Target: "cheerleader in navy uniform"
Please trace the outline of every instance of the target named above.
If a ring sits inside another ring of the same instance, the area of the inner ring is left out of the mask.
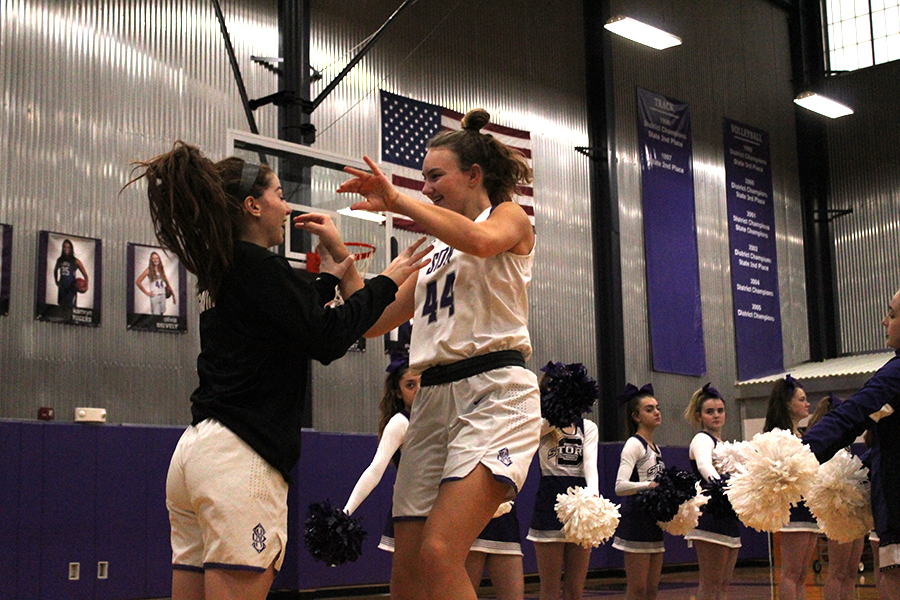
[[[532,518],[527,538],[534,543],[540,580],[540,600],[555,600],[559,598],[561,580],[564,600],[581,600],[592,549],[567,541],[562,525],[555,508],[558,494],[566,494],[570,487],[582,487],[595,496],[599,496],[599,479],[597,467],[597,458],[599,435],[596,424],[583,418],[584,413],[590,411],[600,392],[594,379],[588,377],[584,365],[577,363],[567,365],[551,362],[541,369],[545,372],[540,383],[543,421],[541,441],[538,451],[541,475]]]
[[[519,526],[515,501],[508,501],[501,504],[494,516],[474,542],[466,559],[466,569],[476,591],[479,587],[486,568],[497,600],[522,600],[524,596],[524,578]]]
[[[393,464],[395,468],[399,466],[402,448],[409,422],[410,411],[416,394],[420,386],[420,376],[409,372],[408,356],[401,353],[392,353],[392,360],[386,370],[388,374],[385,380],[383,394],[380,403],[379,442],[374,456],[370,464],[359,478],[343,510],[350,516],[368,496],[381,480],[388,465]],[[379,545],[380,549],[393,552],[394,548],[393,522],[390,509]]]
[[[827,540],[828,555],[826,580],[823,589],[823,600],[852,600],[855,596],[855,588],[859,565],[865,542],[865,537],[861,537],[853,541],[842,543],[830,537]],[[820,400],[817,405],[807,424],[807,431],[811,428],[831,410],[841,404],[841,400],[832,393]],[[846,451],[850,452],[850,448],[846,447]]]
[[[597,468],[598,428],[592,421],[580,418],[568,427],[561,428],[550,426],[546,421],[538,452],[541,470],[541,477],[527,539],[534,543],[541,586],[540,600],[557,600],[560,595],[560,582],[563,582],[563,599],[568,600],[577,600],[581,599],[592,550],[567,541],[555,509],[557,494],[565,494],[569,487],[583,487],[595,495],[599,495],[599,480]]]
[[[731,581],[739,549],[741,545],[739,519],[733,511],[724,515],[710,511],[708,503],[704,508],[697,527],[686,535],[685,539],[692,540],[697,553],[699,570],[698,600],[722,600],[727,597],[728,587]],[[720,479],[720,475],[713,463],[712,452],[721,439],[721,431],[726,419],[725,403],[718,391],[708,383],[694,393],[684,413],[685,420],[701,428],[690,443],[689,456],[694,473],[704,481],[710,483]],[[723,495],[720,501],[727,502],[727,498]]]
[[[657,487],[654,476],[665,468],[660,451],[653,442],[654,433],[661,423],[661,413],[651,385],[647,384],[639,389],[629,383],[620,399],[626,406],[626,426],[630,436],[623,447],[615,487],[616,495],[627,496],[621,511],[621,519],[614,538],[613,547],[624,552],[626,579],[626,600],[654,600],[657,595],[663,559],[664,545],[663,532],[652,517],[640,508],[634,498],[636,494]]]
[[[790,522],[779,530],[781,544],[781,571],[779,597],[783,600],[802,600],[806,597],[805,582],[820,531],[816,519],[803,501],[790,509]],[[809,403],[801,384],[789,375],[775,383],[768,399],[766,417],[763,431],[768,432],[777,428],[791,432],[800,438],[798,424],[809,416]]]

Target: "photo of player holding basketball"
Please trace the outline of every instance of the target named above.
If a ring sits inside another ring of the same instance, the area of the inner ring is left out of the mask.
[[[74,246],[71,240],[63,239],[60,254],[56,260],[53,272],[54,282],[57,287],[57,305],[64,307],[77,307],[77,295],[86,293],[89,288],[89,277],[82,262],[76,257]],[[77,277],[80,271],[82,277]]]
[[[40,231],[39,235],[37,288],[35,317],[39,320],[98,326],[100,322],[101,241],[96,239],[45,231]]]

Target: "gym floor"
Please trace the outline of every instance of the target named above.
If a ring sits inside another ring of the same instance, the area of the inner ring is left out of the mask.
[[[777,600],[778,570],[757,562],[746,565],[739,565],[735,570],[734,578],[729,589],[729,600]],[[697,567],[676,568],[664,569],[657,600],[691,600],[695,597],[697,584]],[[297,593],[272,593],[269,600],[309,600],[321,598],[329,598],[335,600],[384,600],[390,597],[386,589],[366,590],[348,590],[331,589]],[[594,572],[590,574],[585,586],[584,599],[624,597],[625,585],[624,574],[620,571],[607,572]],[[879,600],[875,586],[870,564],[860,575],[855,591],[857,600]],[[821,600],[828,565],[824,564],[818,574],[810,568],[806,589],[806,600]],[[525,600],[538,600],[539,584],[530,576],[526,582]],[[492,599],[496,598],[487,581],[479,592],[479,598]]]

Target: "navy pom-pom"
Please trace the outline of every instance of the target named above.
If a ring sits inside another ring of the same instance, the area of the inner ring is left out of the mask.
[[[541,412],[543,417],[553,426],[561,428],[570,426],[581,418],[584,413],[590,412],[600,393],[599,387],[596,380],[588,376],[585,366],[580,363],[566,364],[549,362],[542,370],[548,375],[542,384],[541,395]]]
[[[332,566],[356,561],[362,555],[362,544],[367,534],[360,525],[361,519],[355,519],[348,515],[340,508],[331,506],[329,500],[310,504],[305,524],[304,541],[308,551],[313,558]]]
[[[704,508],[704,513],[708,513],[718,518],[738,518],[725,492],[725,488],[729,477],[727,473],[722,475],[720,479],[716,479],[706,482],[701,483],[702,487],[709,499]]]
[[[639,506],[655,521],[667,522],[672,520],[678,512],[680,505],[696,496],[696,489],[695,485],[698,480],[693,474],[673,466],[663,469],[653,480],[658,484],[655,488],[639,493],[635,499]]]

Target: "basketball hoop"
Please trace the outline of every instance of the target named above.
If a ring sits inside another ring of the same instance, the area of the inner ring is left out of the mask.
[[[367,274],[370,261],[376,250],[375,246],[371,244],[360,242],[346,242],[345,245],[350,253],[354,256],[354,263],[357,271],[361,278],[365,279]]]
[[[354,264],[360,277],[365,278],[368,273],[368,268],[370,261],[376,250],[375,246],[371,244],[362,242],[346,242],[345,245],[347,249],[354,258]],[[320,269],[321,259],[317,252],[311,252],[307,254],[307,271],[314,273],[319,273]]]

